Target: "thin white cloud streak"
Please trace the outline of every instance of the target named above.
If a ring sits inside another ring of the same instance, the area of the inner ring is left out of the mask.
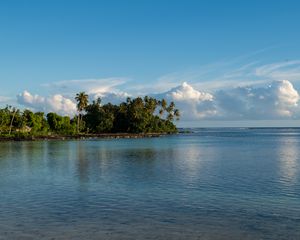
[[[53,91],[64,91],[65,93],[72,94],[77,93],[81,91],[84,91],[88,93],[88,94],[92,94],[103,93],[111,91],[117,91],[116,89],[131,80],[129,78],[121,77],[114,77],[110,78],[92,79],[68,80],[60,81],[41,85]]]
[[[10,97],[2,96],[0,96],[0,103],[7,103],[11,101],[12,100],[14,100]]]
[[[149,93],[159,93],[175,87],[184,82],[188,82],[194,85],[199,84],[199,87],[205,87],[206,91],[216,90],[218,86],[223,87],[232,87],[233,82],[237,87],[239,82],[243,85],[250,84],[255,84],[257,76],[254,76],[253,71],[260,63],[257,59],[250,62],[248,60],[276,47],[277,46],[271,46],[246,54],[230,59],[225,59],[212,63],[202,65],[198,67],[190,68],[184,71],[178,71],[169,73],[159,77],[150,84],[136,84],[128,89],[129,90],[137,91],[142,94]],[[261,80],[260,79],[260,83],[266,82]]]
[[[217,69],[222,69],[226,68],[226,66],[230,65],[230,61],[220,61],[214,63],[202,65],[196,69],[190,69],[183,71],[179,71],[173,72],[160,76],[149,83],[145,84],[140,84],[138,83],[133,85],[129,85],[127,89],[129,91],[138,92],[139,94],[158,93],[163,92],[175,87],[184,82],[188,82],[194,84],[200,81],[209,81],[212,79],[211,74],[216,72]]]
[[[297,66],[299,67],[300,63],[300,61],[296,60],[292,61],[289,61],[276,63],[268,64],[256,68],[256,72],[255,72],[257,76],[265,76],[275,71],[280,69],[284,69],[288,67]]]
[[[267,79],[276,80],[286,79],[290,81],[295,82],[300,81],[300,61],[296,60],[294,61],[289,61],[276,63],[268,64],[258,67],[255,70],[255,75],[259,77]]]
[[[262,64],[258,61],[254,61],[237,66],[233,61],[225,63],[219,63],[203,66],[195,70],[189,70],[181,72],[176,72],[167,74],[158,78],[157,88],[151,84],[151,88],[152,92],[166,91],[171,88],[176,86],[183,82],[188,82],[200,89],[207,91],[216,91],[220,89],[251,85],[261,85],[274,80],[281,80],[285,79],[293,83],[300,82],[300,61],[294,59],[294,61],[271,63],[273,64]]]

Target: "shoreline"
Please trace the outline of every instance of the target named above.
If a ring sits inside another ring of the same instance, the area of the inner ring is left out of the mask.
[[[60,135],[38,136],[22,136],[18,137],[14,136],[8,137],[0,137],[0,142],[11,141],[39,141],[58,140],[79,140],[100,139],[122,139],[129,138],[127,139],[134,138],[149,138],[158,137],[175,134],[177,133],[102,133],[100,134],[88,134],[66,135]]]

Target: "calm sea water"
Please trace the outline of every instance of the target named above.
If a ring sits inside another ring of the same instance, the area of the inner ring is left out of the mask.
[[[0,239],[231,239],[300,239],[300,129],[198,129],[192,134],[184,134],[158,138],[74,141],[6,142],[0,143]]]

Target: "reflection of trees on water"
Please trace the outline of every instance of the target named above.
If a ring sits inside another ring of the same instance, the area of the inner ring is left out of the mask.
[[[14,144],[11,142],[4,142],[0,143],[0,165],[4,161],[12,157],[15,152],[14,149],[15,144]]]
[[[75,154],[73,157],[76,167],[76,175],[81,183],[86,183],[90,181],[98,181],[105,172],[110,170],[110,168],[114,165],[113,161],[112,163],[113,155],[112,151],[104,146],[103,147],[101,142],[88,142],[78,141],[75,145]]]
[[[43,156],[42,154],[43,160],[43,164],[45,164],[45,168],[44,168],[46,176],[53,178],[53,179],[62,178],[67,175],[72,171],[72,163],[71,159],[72,149],[72,143],[67,141],[44,141]]]
[[[7,164],[14,164],[20,166],[23,171],[32,171],[40,165],[42,160],[43,160],[45,151],[45,142],[6,142],[0,144],[0,164],[4,162],[5,160]]]
[[[141,148],[143,149],[129,149],[123,152],[124,158],[129,160],[137,164],[141,164],[150,163],[154,161],[156,159],[157,155],[155,154],[158,152],[151,148],[145,148],[147,149]],[[122,156],[122,151],[121,154]]]
[[[90,153],[86,151],[87,149],[87,148],[83,142],[77,142],[76,145],[76,149],[77,153],[76,158],[77,156],[76,163],[77,161],[76,167],[77,165],[77,173],[80,180],[80,182],[88,182],[89,178],[89,164],[90,158],[89,160]]]
[[[131,178],[147,179],[154,175],[156,170],[158,175],[160,171],[159,167],[163,167],[168,168],[175,157],[174,150],[173,148],[162,149],[148,148],[128,148],[118,149],[118,147],[104,144],[102,142],[89,144],[89,142],[78,142],[76,145],[76,156],[74,156],[76,160],[77,173],[76,174],[81,182],[95,181],[105,181],[109,182],[114,181],[120,182],[125,181]]]

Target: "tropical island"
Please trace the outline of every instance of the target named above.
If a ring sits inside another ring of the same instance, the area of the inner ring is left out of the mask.
[[[128,97],[126,101],[116,105],[111,103],[101,104],[101,97],[89,103],[89,97],[85,92],[81,92],[76,95],[75,99],[77,103],[77,114],[72,117],[68,116],[62,116],[54,112],[50,112],[46,114],[43,112],[34,112],[28,109],[22,110],[10,106],[0,109],[0,140],[24,140],[47,139],[62,139],[94,137],[133,137],[158,136],[164,134],[168,134],[177,133],[178,131],[174,121],[179,120],[180,112],[175,106],[174,102],[167,103],[166,99],[158,100],[149,96],[133,98]]]

